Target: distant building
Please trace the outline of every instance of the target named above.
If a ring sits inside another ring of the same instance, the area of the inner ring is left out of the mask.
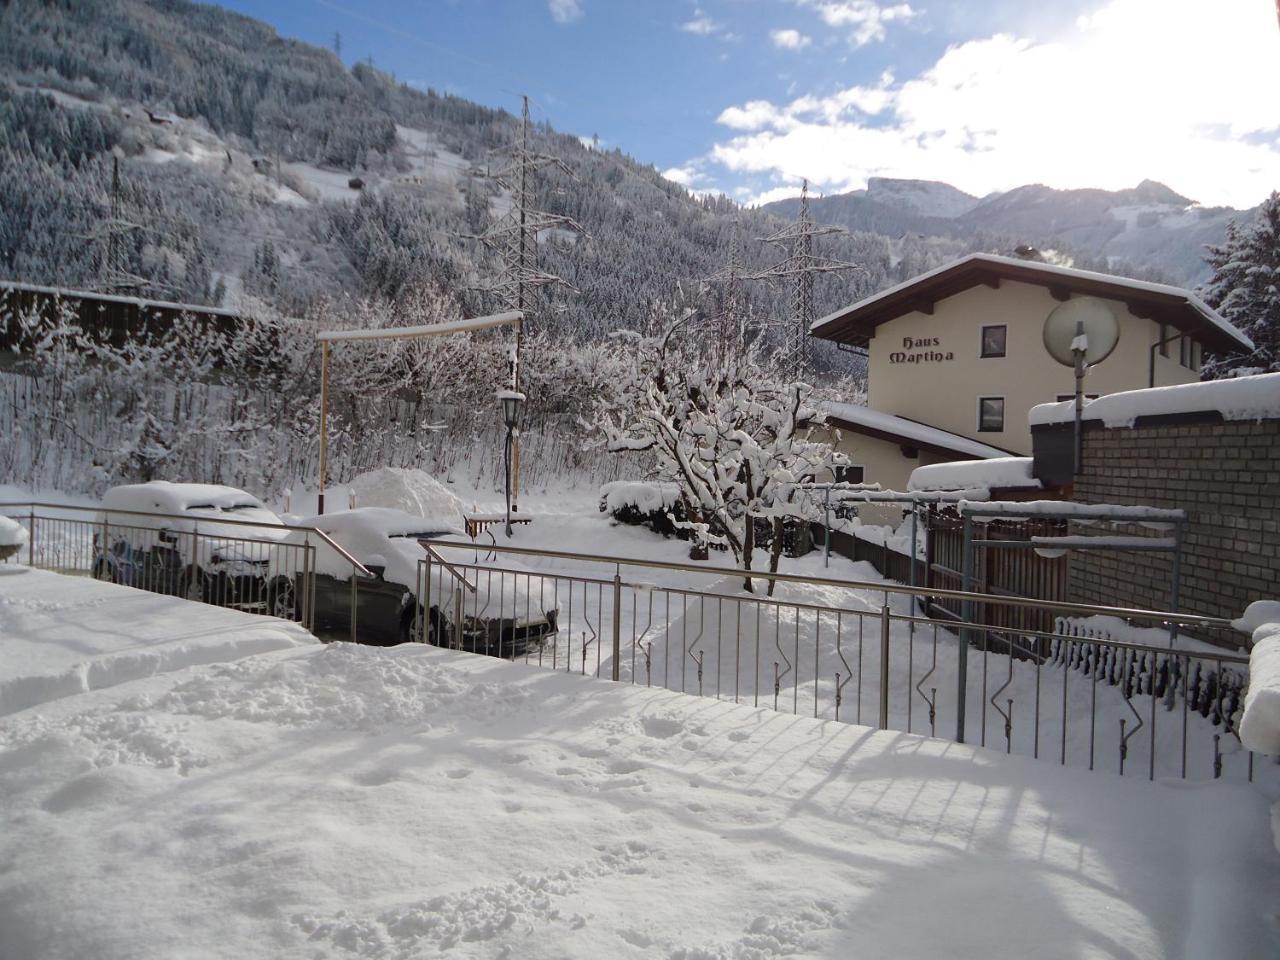
[[[837,311],[813,324],[812,334],[866,352],[868,360],[867,405],[833,404],[827,411],[827,429],[840,434],[835,446],[854,462],[846,477],[902,491],[916,466],[949,461],[1031,454],[1030,408],[1074,396],[1073,372],[1050,357],[1043,344],[1044,321],[1055,308],[1071,298],[1092,297],[1106,304],[1118,320],[1119,340],[1112,354],[1089,370],[1084,385],[1089,396],[1197,381],[1204,356],[1252,350],[1252,342],[1195,295],[1184,289],[1042,263],[975,253]]]

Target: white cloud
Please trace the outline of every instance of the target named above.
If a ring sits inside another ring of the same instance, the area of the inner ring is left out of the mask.
[[[795,29],[776,29],[771,31],[769,35],[774,45],[780,49],[799,50],[811,44],[811,39]]]
[[[679,25],[682,31],[702,36],[712,35],[722,30],[723,25],[715,21],[700,9],[695,8],[693,18]]]
[[[672,167],[662,171],[661,175],[665,178],[682,186],[689,187],[693,185],[700,177],[699,173],[693,165],[687,165],[682,167]]]
[[[566,24],[581,18],[583,14],[581,0],[548,0],[549,10],[553,19],[559,24]]]
[[[851,87],[829,96],[808,96],[777,104],[759,99],[724,109],[718,121],[737,133],[714,148],[710,158],[737,173],[788,175],[800,170],[830,190],[853,189],[875,175],[943,179],[977,195],[1035,181],[1062,188],[1089,186],[1118,189],[1152,177],[1204,203],[1251,206],[1280,185],[1280,115],[1274,96],[1280,85],[1274,10],[1257,0],[1220,0],[1208,16],[1200,0],[1110,0],[1059,38],[1040,41],[1003,34],[954,45],[927,71],[902,83],[887,75],[876,85]],[[851,10],[857,2],[825,5]]]
[[[896,21],[908,21],[919,14],[907,3],[880,4],[871,0],[796,0],[801,4],[815,9],[827,25],[838,28],[853,28],[848,40],[857,46],[863,46],[875,41],[883,41],[886,36],[886,24]]]

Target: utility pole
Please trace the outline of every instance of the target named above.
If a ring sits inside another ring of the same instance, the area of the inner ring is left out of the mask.
[[[815,239],[822,236],[847,233],[840,227],[814,224],[809,205],[807,177],[803,182],[797,220],[768,237],[759,238],[762,242],[781,245],[786,252],[779,263],[752,278],[773,281],[784,281],[790,284],[789,315],[784,336],[784,364],[794,379],[801,379],[808,367],[810,327],[815,318],[813,296],[814,279],[816,274],[861,269],[859,264],[821,257],[815,254]]]
[[[473,237],[501,257],[502,270],[499,278],[481,289],[495,297],[506,307],[527,316],[532,309],[535,289],[554,284],[569,286],[561,277],[539,269],[537,262],[537,243],[540,232],[555,228],[586,234],[574,219],[536,209],[533,198],[536,172],[545,167],[555,167],[572,177],[572,171],[556,156],[536,151],[530,146],[529,98],[523,95],[521,119],[515,141],[503,151],[506,156],[504,162],[488,175],[511,195],[511,205],[505,214],[480,235]],[[523,330],[523,325],[516,328],[511,364],[511,390],[520,392],[520,354]],[[512,467],[513,475],[512,510],[518,509],[519,483],[519,433],[513,439]]]

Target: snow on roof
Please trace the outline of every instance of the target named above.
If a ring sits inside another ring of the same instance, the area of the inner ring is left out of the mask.
[[[44,286],[12,281],[0,281],[0,291],[7,290],[44,294],[62,298],[101,301],[131,305],[143,309],[161,309],[183,312],[222,316],[232,318],[241,319],[246,316],[246,312],[203,305],[155,300],[71,289]]]
[[[1008,457],[1008,451],[975,441],[957,434],[860,405],[834,402],[827,402],[820,405],[820,410],[832,419],[844,422],[855,428],[859,426],[891,434],[913,443],[965,454],[984,459]]]
[[[145,483],[118,486],[110,489],[103,495],[102,506],[108,509],[133,510],[145,512],[160,511],[180,512],[200,507],[226,508],[248,506],[262,508],[263,504],[255,497],[237,488],[214,484],[176,483],[160,480]]]
[[[809,330],[816,335],[822,327],[844,317],[852,310],[868,307],[967,264],[981,264],[1019,268],[1061,278],[1108,284],[1139,292],[1178,298],[1220,331],[1245,349],[1252,350],[1255,346],[1249,338],[1191,291],[1179,287],[1068,267],[984,253],[973,253],[903,282],[855,303],[841,308],[813,322]]]
[[[1217,412],[1226,420],[1256,420],[1280,418],[1280,372],[1227,379],[1129,391],[1107,395],[1087,402],[1082,415],[1085,420],[1102,420],[1107,427],[1132,427],[1139,417],[1208,412]],[[1031,426],[1071,422],[1074,416],[1074,400],[1034,406],[1028,414]]]
[[[911,474],[907,485],[908,491],[948,491],[980,488],[995,489],[1042,489],[1042,483],[1032,476],[1033,457],[1000,457],[990,459],[948,462],[917,467]]]
[[[1088,504],[1071,501],[1038,500],[1021,502],[997,501],[961,501],[956,509],[963,516],[968,515],[980,520],[993,519],[997,516],[1018,518],[1033,517],[1061,518],[1084,522],[1101,520],[1119,523],[1138,522],[1146,524],[1162,524],[1185,520],[1186,514],[1184,510],[1152,507],[1143,505]]]

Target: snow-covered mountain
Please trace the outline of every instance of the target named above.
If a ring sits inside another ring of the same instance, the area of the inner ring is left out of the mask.
[[[1044,248],[1066,249],[1098,260],[1103,268],[1128,264],[1179,283],[1195,285],[1209,276],[1203,257],[1205,244],[1221,242],[1228,220],[1248,216],[1248,212],[1222,207],[1203,207],[1158,182],[1147,180],[1130,189],[1111,191],[1096,189],[1059,190],[1036,183],[979,199],[942,182],[870,178],[867,189],[812,200],[815,217],[853,229],[910,232],[970,240],[992,235],[1015,238],[1021,243]],[[784,216],[794,212],[796,200],[768,204],[767,209]]]

